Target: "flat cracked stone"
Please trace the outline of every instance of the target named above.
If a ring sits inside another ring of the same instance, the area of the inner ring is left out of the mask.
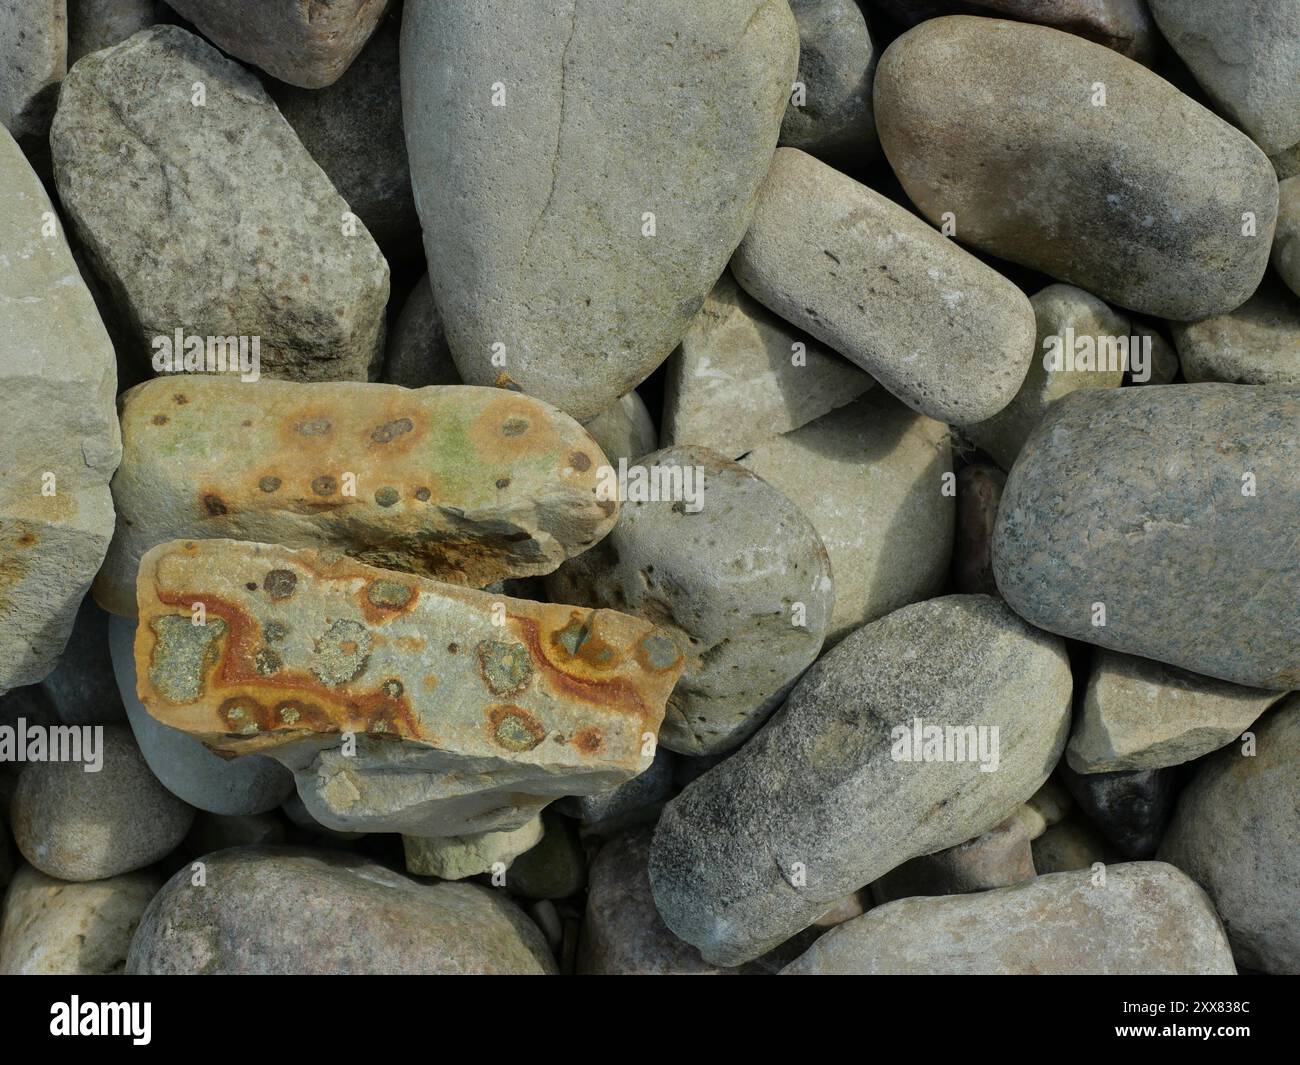
[[[941,421],[960,424],[987,419],[1009,403],[1022,382],[1034,346],[1034,316],[1027,297],[1014,284],[943,237],[906,209],[800,150],[780,148],[762,188],[752,224],[732,261],[732,272],[749,295],[858,365],[913,409]]]
[[[432,283],[456,362],[467,384],[514,384],[585,421],[641,382],[673,351],[749,224],[756,192],[770,162],[796,70],[799,38],[788,4],[769,0],[663,0],[634,7],[581,0],[529,5],[513,0],[479,0],[471,3],[408,5],[404,12],[401,77],[408,149]]]
[[[893,41],[880,60],[873,89],[877,124],[884,152],[912,203],[937,226],[948,215],[958,240],[1071,283],[1121,307],[1170,319],[1193,320],[1232,310],[1254,292],[1266,267],[1277,210],[1277,177],[1267,157],[1249,138],[1138,63],[1099,45],[1045,26],[955,15],[926,22]]]
[[[256,753],[273,756],[297,772],[299,793],[312,817],[331,829],[445,836],[516,828],[556,796],[594,793],[624,782],[650,766],[665,703],[684,663],[671,637],[648,622],[618,612],[536,603],[450,586],[353,562],[339,554],[220,540],[165,543],[145,556],[139,574],[140,617],[135,652],[140,698],[153,717],[229,755]],[[205,604],[205,624],[191,624],[194,603]],[[348,755],[346,733],[355,736],[355,756]]]
[[[135,349],[122,356],[158,369],[180,331],[184,350],[196,336],[215,367],[242,339],[250,358],[256,337],[262,375],[303,380],[365,380],[377,376],[383,352],[384,313],[389,293],[388,266],[363,223],[349,223],[350,210],[254,75],[180,27],[160,24],[79,61],[64,80],[50,136],[57,189],[97,272],[125,312]]]
[[[1025,624],[992,596],[950,596],[903,608],[849,636],[810,669],[768,724],[740,750],[686,787],[665,809],[656,830],[650,860],[650,877],[658,910],[673,933],[698,947],[706,960],[729,966],[753,959],[806,927],[837,900],[913,858],[965,842],[1008,819],[1044,782],[1061,755],[1068,733],[1072,682],[1064,642]],[[986,771],[992,760],[996,736],[998,768]]]
[[[1033,625],[1071,638],[1249,686],[1287,691],[1300,685],[1300,546],[1294,525],[1300,509],[1300,389],[1244,385],[1196,384],[1076,391],[1056,402],[1024,447],[1005,487],[994,536],[993,557],[997,585],[1009,605]]]
[[[125,456],[112,488],[121,520],[94,594],[104,608],[131,617],[135,611],[135,581],[139,559],[148,548],[170,539],[227,537],[303,547],[333,547],[373,564],[480,587],[506,577],[544,574],[604,536],[615,523],[618,502],[599,491],[605,456],[578,423],[535,399],[508,391],[456,386],[409,390],[398,386],[358,383],[304,384],[263,380],[253,385],[205,376],[150,381],[124,394],[121,411]]]
[[[55,667],[73,626],[83,596],[105,556],[114,518],[108,485],[122,453],[114,403],[116,366],[112,344],[72,256],[62,225],[38,178],[9,134],[0,128],[0,692],[41,681]]]

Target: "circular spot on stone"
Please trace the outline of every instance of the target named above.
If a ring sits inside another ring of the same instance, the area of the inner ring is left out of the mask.
[[[163,414],[157,414],[152,419],[152,424],[159,426],[168,424],[169,420],[167,416]]]
[[[276,491],[281,487],[282,483],[281,479],[275,476],[263,476],[258,483],[259,489],[265,493],[271,493]]]
[[[391,487],[382,487],[376,491],[374,498],[377,504],[383,507],[390,507],[396,504],[399,500],[399,494],[397,490]]]
[[[455,654],[459,653],[460,648],[458,643],[453,642],[448,645],[448,653]]]
[[[257,582],[253,581],[254,582],[247,582],[245,585],[246,589],[250,591],[254,591],[258,588]]]
[[[311,487],[314,493],[320,496],[328,496],[334,494],[337,489],[337,480],[331,475],[320,475],[311,481]]]
[[[258,673],[264,676],[269,676],[279,671],[282,667],[283,663],[280,655],[268,647],[263,647],[257,651],[254,657],[254,666]]]
[[[280,600],[290,597],[294,592],[296,585],[296,574],[290,570],[282,569],[276,569],[268,572],[263,581],[263,589],[270,595],[273,600]]]
[[[315,649],[316,659],[311,671],[324,683],[333,686],[339,686],[354,680],[364,672],[372,646],[372,636],[364,625],[354,620],[340,619],[334,621],[316,643]]]
[[[266,640],[277,642],[285,638],[288,631],[286,626],[279,622],[272,621],[266,623],[263,627],[263,635]]]
[[[377,427],[371,434],[371,440],[380,443],[389,443],[398,436],[410,432],[413,428],[413,422],[408,418],[400,418]]]
[[[508,487],[511,482],[509,477],[501,477],[494,483],[498,489],[504,489]]]
[[[384,694],[391,698],[398,698],[403,694],[404,688],[399,680],[393,678],[385,681],[381,687]]]
[[[412,588],[400,582],[386,579],[379,579],[370,583],[367,589],[367,599],[372,605],[385,609],[401,609],[409,603],[414,593]]]
[[[580,452],[574,452],[570,457],[570,462],[573,468],[582,473],[591,467],[591,462],[590,458],[587,454]]]
[[[298,423],[296,430],[300,435],[309,436],[319,436],[327,434],[331,427],[331,423],[326,419],[313,419]]]
[[[502,434],[508,437],[513,437],[521,435],[528,430],[530,424],[526,419],[518,417],[514,417],[507,420],[502,426]]]
[[[533,665],[529,652],[523,644],[484,640],[476,648],[480,673],[488,689],[494,694],[501,696],[514,696],[525,690],[532,679]]]
[[[535,748],[544,738],[544,730],[529,714],[520,707],[511,706],[493,708],[490,712],[490,717],[493,727],[492,734],[495,741],[501,746],[511,751],[522,752]]]
[[[175,402],[179,405],[186,405],[189,401],[188,396],[178,393],[173,396]]]
[[[414,494],[416,499],[422,502],[430,500],[431,495],[431,491],[426,487],[417,488]]]
[[[203,497],[203,504],[207,513],[212,516],[218,516],[228,514],[228,508],[224,501],[218,496],[214,494],[208,494]]]
[[[640,646],[651,669],[658,671],[668,669],[676,663],[680,655],[677,646],[669,637],[659,634],[652,634],[645,637],[641,642]]]

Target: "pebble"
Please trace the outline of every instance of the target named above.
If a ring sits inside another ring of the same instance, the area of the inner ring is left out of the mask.
[[[506,883],[512,894],[527,899],[560,900],[577,895],[585,888],[587,879],[587,856],[573,820],[548,810],[541,815],[545,830],[539,843],[519,855],[508,867]]]
[[[881,388],[802,427],[754,448],[741,463],[793,501],[814,525],[830,557],[835,596],[827,642],[833,644],[858,627],[904,606],[942,592],[952,556],[955,509],[953,495],[945,493],[945,481],[952,473],[948,426],[908,409]]]
[[[126,715],[113,670],[109,644],[109,615],[99,607],[90,596],[86,596],[78,610],[68,644],[54,669],[42,682],[41,686],[59,720],[66,725],[125,723]]]
[[[1059,767],[1058,773],[1081,810],[1119,852],[1127,859],[1145,859],[1155,854],[1171,814],[1175,797],[1175,779],[1170,769],[1152,769],[1081,774],[1073,770],[1067,761]]]
[[[1023,449],[1004,491],[994,538],[994,568],[999,589],[1010,606],[1032,624],[1067,637],[1253,687],[1288,690],[1300,685],[1300,544],[1292,531],[1300,507],[1300,390],[1220,384],[1192,384],[1136,389],[1085,389],[1056,401]]]
[[[616,492],[600,493],[606,457],[575,421],[530,397],[497,390],[448,386],[414,391],[381,384],[260,382],[254,389],[235,381],[196,377],[182,383],[155,380],[128,392],[122,400],[124,455],[113,489],[118,516],[116,535],[95,587],[96,600],[109,611],[133,617],[139,561],[147,549],[171,539],[257,536],[293,547],[343,548],[365,561],[479,587],[501,578],[545,573],[606,534],[617,516]],[[238,439],[223,432],[228,423],[244,428]],[[194,440],[212,440],[212,447],[195,447]]]
[[[820,651],[833,606],[831,565],[824,545],[810,521],[786,496],[746,469],[704,448],[675,446],[644,457],[640,469],[659,472],[661,488],[676,469],[682,471],[683,498],[625,502],[619,522],[602,542],[559,568],[546,582],[552,600],[620,610],[655,622],[672,635],[686,660],[683,676],[670,696],[659,743],[686,755],[717,753],[737,747],[761,725]]]
[[[633,465],[635,460],[656,450],[659,446],[656,426],[640,396],[633,390],[620,398],[607,409],[583,424],[584,428],[595,440],[607,457],[612,468],[616,469],[621,460]]]
[[[838,899],[909,860],[969,840],[1002,822],[1042,784],[1061,755],[1069,725],[1071,678],[1063,642],[1024,624],[992,596],[950,596],[903,608],[849,636],[809,670],[774,719],[740,751],[699,778],[667,805],[656,831],[649,869],[656,903],[669,928],[716,964],[733,965],[753,959],[798,932]],[[986,739],[983,755],[948,744],[965,761],[925,761],[919,738],[927,728],[975,730]],[[993,765],[993,736],[997,736],[997,771],[984,771],[981,765]]]
[[[1300,386],[1300,297],[1269,276],[1246,304],[1229,313],[1193,323],[1172,323],[1172,330],[1183,372],[1188,382],[1220,382],[1257,385]]]
[[[1236,971],[1224,932],[1204,891],[1174,867],[1155,861],[1108,866],[1103,883],[1094,883],[1089,872],[1067,872],[1047,875],[995,891],[899,900],[831,930],[781,973],[785,975],[904,975],[940,972],[961,975],[1234,975]]]
[[[195,337],[201,338],[204,365],[237,362],[240,373],[299,380],[366,380],[377,375],[383,351],[384,310],[389,294],[389,267],[365,227],[347,222],[348,206],[310,155],[255,76],[178,26],[158,25],[79,61],[64,80],[50,136],[57,190],[98,275],[123,304],[132,327],[132,360],[147,360],[156,372],[197,359]],[[201,122],[194,119],[196,84],[202,85]],[[274,250],[251,256],[250,245]]]
[[[375,863],[341,853],[308,849],[249,847],[222,851],[204,858],[206,887],[194,889],[188,866],[172,877],[150,904],[133,939],[126,972],[139,975],[317,975],[422,974],[553,975],[556,966],[539,928],[500,891],[464,883],[421,884]]]
[[[1234,685],[1138,657],[1101,650],[1094,655],[1085,693],[1066,752],[1069,765],[1080,774],[1164,768],[1191,761],[1231,743],[1282,696],[1276,692]]]
[[[505,831],[485,832],[459,836],[428,838],[406,835],[402,837],[406,870],[412,874],[437,877],[444,880],[459,880],[493,871],[498,865],[503,872],[519,856],[539,843],[544,832],[540,813],[518,828]]]
[[[403,15],[401,79],[413,184],[424,232],[431,280],[457,365],[467,384],[514,384],[585,421],[644,380],[676,346],[749,225],[755,197],[775,147],[797,65],[798,33],[788,5],[758,0],[664,0],[638,8],[634,19],[618,5],[521,5],[515,0],[482,0],[470,6],[408,5]]]
[[[1160,847],[1159,858],[1180,867],[1207,890],[1221,916],[1239,966],[1253,970],[1292,975],[1300,970],[1300,846],[1300,783],[1295,770],[1300,758],[1300,698],[1294,695],[1254,725],[1254,754],[1247,754],[1241,745],[1228,745],[1200,763],[1196,774],[1180,795],[1174,817]]]
[[[711,291],[679,346],[667,363],[663,417],[665,445],[694,444],[709,448],[735,460],[759,445],[810,422],[847,403],[873,386],[873,378],[808,336],[788,326],[742,290],[726,272]]]
[[[123,974],[129,945],[143,913],[162,884],[162,878],[152,871],[131,872],[83,883],[73,883],[53,878],[26,864],[17,873],[4,900],[3,916],[0,920],[0,975],[51,975],[76,976]]]
[[[1079,870],[1091,870],[1098,863],[1108,865],[1122,860],[1116,850],[1082,817],[1071,817],[1046,829],[1031,845],[1033,863],[1038,875]]]
[[[780,148],[762,188],[752,224],[732,261],[732,271],[742,287],[759,302],[852,361],[913,409],[941,421],[963,424],[989,418],[1014,398],[1031,356],[1035,324],[1028,298],[1007,279],[964,252],[898,204],[799,150]]]
[[[1279,184],[1279,214],[1271,258],[1275,270],[1293,293],[1300,297],[1300,165],[1297,165],[1297,176],[1288,178]],[[1300,155],[1300,146],[1296,148]]]
[[[182,841],[192,822],[194,809],[172,795],[153,775],[128,730],[120,725],[103,727],[100,770],[87,772],[87,763],[69,761],[28,763],[22,771],[10,807],[10,821],[15,841],[24,858],[43,873],[62,880],[79,881],[99,880],[144,868],[166,855]]]
[[[381,377],[382,382],[418,389],[430,385],[458,385],[463,383],[450,353],[442,321],[434,303],[427,272],[415,285],[408,296],[388,336],[386,357]]]
[[[1176,320],[1194,320],[1230,311],[1253,294],[1264,272],[1277,209],[1277,177],[1265,154],[1243,134],[1138,63],[1078,37],[1037,25],[955,15],[923,23],[894,41],[881,57],[874,87],[877,125],[885,154],[909,198],[932,223],[952,222],[959,241],[1073,284],[1119,307]],[[1252,217],[1255,236],[1242,234],[1247,211]]]
[[[972,840],[934,853],[913,858],[887,873],[871,885],[872,896],[877,905],[908,897],[944,895],[990,890],[1030,880],[1036,875],[1028,827],[1025,821],[1014,816]]]

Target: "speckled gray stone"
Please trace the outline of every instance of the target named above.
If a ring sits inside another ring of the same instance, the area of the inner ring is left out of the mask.
[[[802,84],[804,99],[800,107],[790,102],[781,127],[780,144],[804,150],[823,159],[849,167],[860,167],[876,159],[880,152],[871,105],[871,89],[879,50],[873,45],[863,13],[855,0],[789,0],[799,32],[799,66],[795,84]]]
[[[1240,0],[1231,4],[1206,3],[1202,0],[1147,0],[1163,36],[1183,60],[1219,110],[1244,129],[1264,151],[1272,155],[1300,143],[1300,0]]]
[[[873,386],[874,380],[852,363],[783,321],[745,293],[728,271],[720,278],[666,366],[663,428],[665,445],[697,443],[735,460],[763,442],[797,428],[850,401]]]
[[[618,524],[603,540],[547,577],[546,585],[551,601],[612,608],[651,620],[673,636],[686,658],[686,668],[668,700],[659,743],[685,754],[716,753],[736,747],[762,724],[821,650],[834,602],[828,553],[811,522],[787,497],[746,469],[702,447],[667,448],[642,458],[641,467],[692,470],[703,488],[695,500],[624,501]]]
[[[425,234],[430,276],[456,362],[467,384],[515,384],[585,421],[644,380],[673,350],[749,224],[755,194],[770,161],[797,66],[798,37],[789,5],[762,0],[667,0],[635,6],[581,3],[521,4],[514,0],[477,0],[475,4],[408,5],[403,16],[401,79],[413,184]]]
[[[833,644],[859,626],[943,590],[952,551],[955,499],[943,489],[952,465],[947,426],[910,410],[883,389],[879,389],[801,428],[755,448],[741,463],[786,495],[811,519],[830,556],[836,594],[827,641]]]
[[[256,754],[234,759],[221,758],[192,737],[153,718],[138,700],[133,649],[136,621],[114,616],[109,622],[109,643],[116,680],[137,743],[152,772],[170,792],[194,807],[217,814],[232,815],[263,813],[280,805],[294,790],[294,774],[272,758]]]
[[[1075,391],[1055,403],[1021,453],[1003,494],[994,541],[994,568],[999,589],[1011,607],[1036,626],[1080,640],[1250,686],[1288,691],[1300,684],[1300,545],[1295,536],[1295,515],[1300,512],[1300,389],[1213,384]]]
[[[556,966],[539,929],[501,890],[460,883],[421,884],[375,863],[336,852],[303,849],[254,847],[222,851],[205,859],[206,887],[193,887],[188,866],[173,876],[149,906],[132,943],[126,971],[150,975],[212,974],[447,974],[532,975],[553,974]]]
[[[1241,745],[1227,746],[1204,761],[1179,798],[1177,808],[1158,855],[1183,869],[1206,889],[1222,917],[1239,964],[1246,968],[1295,975],[1300,967],[1300,816],[1300,696],[1293,696],[1254,725],[1255,755],[1245,756]]]
[[[87,773],[82,762],[32,762],[24,768],[11,803],[10,820],[16,844],[26,860],[48,875],[71,881],[96,880],[140,869],[163,857],[180,843],[190,826],[195,811],[162,786],[147,765],[127,728],[109,725],[103,729],[101,770]]]
[[[1112,348],[1107,341],[1135,336],[1128,319],[1116,313],[1102,301],[1073,285],[1055,284],[1038,291],[1030,300],[1035,316],[1037,333],[1035,351],[1023,383],[1010,403],[990,419],[962,427],[962,432],[1005,470],[1009,470],[1024,443],[1051,404],[1067,393],[1081,388],[1119,388],[1124,378],[1125,361],[1117,345]],[[1082,356],[1085,362],[1074,362]]]
[[[989,418],[1011,401],[1025,374],[1033,347],[1034,319],[1027,297],[1009,281],[956,246],[903,207],[799,150],[780,148],[761,191],[751,227],[732,260],[732,272],[743,288],[773,311],[850,359],[912,408],[938,420],[960,424]]]
[[[67,17],[66,0],[0,0],[0,122],[15,138],[39,140],[48,129],[58,95],[58,85],[67,68]]]
[[[1164,863],[1144,862],[1107,867],[1104,883],[1095,883],[1090,872],[1061,872],[990,892],[932,898],[905,899],[878,908],[825,934],[801,957],[782,971],[782,975],[903,974],[1074,975],[1233,975],[1236,971],[1224,931],[1205,892],[1180,871]]]
[[[1300,298],[1300,173],[1281,182],[1279,186],[1279,215],[1271,258],[1275,269],[1291,290]]]
[[[162,885],[162,877],[151,871],[127,873],[87,883],[73,883],[53,878],[26,864],[19,870],[4,901],[3,918],[0,924],[0,975],[102,975],[122,973],[131,939],[146,907]]]
[[[1173,809],[1175,794],[1175,776],[1170,768],[1079,774],[1064,762],[1058,770],[1059,777],[1069,790],[1080,809],[1126,859],[1142,859],[1154,856]]]
[[[1227,314],[1193,323],[1173,323],[1172,329],[1185,377],[1190,382],[1213,381],[1246,384],[1300,386],[1300,297],[1267,275],[1258,292],[1242,306]]]
[[[631,462],[658,449],[658,434],[647,408],[638,394],[633,391],[621,397],[595,417],[583,423],[583,428],[596,440],[612,466],[616,467],[621,459]]]
[[[257,78],[199,38],[176,26],[158,25],[79,61],[64,80],[50,136],[57,189],[96,270],[128,315],[134,350],[122,354],[131,361],[152,364],[157,337],[242,337],[258,337],[261,375],[302,380],[364,380],[376,376],[383,351],[384,311],[389,292],[388,266],[364,225],[344,223],[348,207],[275,106]],[[195,83],[203,83],[204,105],[194,105]]]
[[[1063,642],[1026,625],[992,596],[950,596],[903,608],[849,636],[810,670],[767,726],[738,752],[696,780],[667,805],[656,830],[649,868],[655,899],[668,927],[716,963],[733,965],[756,957],[805,927],[836,900],[914,857],[966,842],[1005,820],[1044,782],[1062,752],[1069,724],[1071,676]],[[972,745],[964,760],[925,761],[894,759],[918,720],[924,725],[964,729]],[[994,734],[998,737],[998,769],[986,772],[971,754],[979,725],[1000,730],[984,734],[986,756]]]
[[[1067,754],[1070,766],[1080,773],[1090,773],[1161,768],[1196,759],[1234,741],[1272,704],[1283,697],[1280,693],[1235,685],[1142,658],[1101,650],[1094,655],[1084,699],[1075,720]]]
[[[926,218],[939,225],[946,212],[955,219],[956,239],[1078,286],[1126,309],[1188,321],[1226,312],[1244,302],[1258,285],[1266,264],[1277,210],[1277,179],[1269,160],[1249,138],[1144,67],[1104,47],[1044,26],[955,15],[926,22],[893,41],[880,60],[874,87],[877,126],[884,151],[908,196]],[[1253,213],[1256,236],[1243,236],[1245,212]],[[1099,82],[1107,93],[1104,107],[1093,103]]]

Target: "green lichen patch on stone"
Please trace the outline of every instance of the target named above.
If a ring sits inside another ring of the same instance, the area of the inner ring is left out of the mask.
[[[485,640],[479,643],[476,648],[481,674],[489,690],[496,695],[515,695],[526,689],[533,675],[532,659],[526,647],[520,643],[509,643]]]
[[[364,625],[354,620],[340,619],[333,622],[317,642],[315,648],[316,660],[311,671],[324,683],[331,686],[339,686],[354,680],[364,672],[372,646],[372,637]]]
[[[201,625],[194,625],[186,615],[165,615],[150,620],[150,627],[156,638],[149,674],[151,683],[169,702],[186,703],[196,700],[203,691],[204,675],[217,660],[217,642],[225,635],[227,628],[224,619],[214,618]]]

